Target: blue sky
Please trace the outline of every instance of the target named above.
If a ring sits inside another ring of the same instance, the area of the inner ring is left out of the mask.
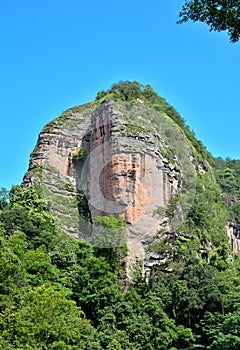
[[[229,43],[227,35],[222,33],[209,32],[206,25],[198,23],[176,24],[179,12],[184,0],[120,0],[89,0],[88,2],[80,0],[0,0],[0,24],[1,48],[0,65],[1,69],[0,90],[1,115],[0,124],[1,135],[0,140],[0,187],[8,187],[20,183],[27,169],[30,154],[36,143],[38,135],[44,125],[68,108],[94,99],[98,90],[107,89],[115,82],[122,80],[136,80],[145,85],[149,83],[164,98],[177,109],[207,148],[215,156],[240,158],[240,114],[239,110],[240,92],[240,43],[234,44]]]

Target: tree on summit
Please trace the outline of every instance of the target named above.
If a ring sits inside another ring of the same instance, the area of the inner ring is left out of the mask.
[[[231,42],[237,42],[240,38],[240,1],[238,0],[185,0],[185,4],[183,5],[182,10],[179,15],[179,19],[178,23],[186,22],[189,20],[195,21],[199,21],[205,23],[210,26],[210,31],[227,31]]]

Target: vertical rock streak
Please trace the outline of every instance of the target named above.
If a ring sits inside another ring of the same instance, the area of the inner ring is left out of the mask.
[[[165,218],[153,213],[160,207],[166,208],[171,196],[181,190],[181,173],[161,153],[159,149],[159,142],[160,136],[149,132],[126,131],[126,120],[117,105],[104,105],[94,110],[91,106],[85,107],[83,112],[69,114],[62,124],[57,120],[48,124],[40,134],[37,145],[31,156],[29,170],[22,183],[26,186],[40,181],[43,185],[46,197],[49,202],[52,213],[60,227],[68,233],[77,237],[86,237],[82,230],[88,225],[79,218],[79,209],[74,201],[77,195],[88,199],[92,220],[101,215],[108,215],[112,213],[117,216],[122,216],[127,223],[126,239],[129,250],[127,269],[138,259],[145,259],[145,268],[152,264],[150,251],[146,255],[147,247],[153,243],[157,233],[161,229]],[[85,150],[87,159],[74,157],[81,147]],[[40,165],[42,173],[42,181],[36,172]],[[157,258],[154,263],[158,263]]]

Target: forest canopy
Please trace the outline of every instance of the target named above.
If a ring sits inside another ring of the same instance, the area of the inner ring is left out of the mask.
[[[15,185],[6,200],[1,202],[0,217],[0,345],[2,350],[58,349],[71,350],[82,349],[101,350],[156,350],[221,349],[238,350],[240,342],[240,315],[239,311],[240,265],[239,256],[231,261],[228,254],[227,243],[223,241],[212,253],[208,261],[199,255],[193,241],[181,242],[181,248],[172,263],[172,273],[167,272],[166,266],[155,268],[147,281],[141,273],[141,266],[136,266],[132,281],[128,291],[122,292],[119,276],[121,266],[116,262],[117,256],[92,247],[88,243],[70,237],[58,229],[47,209],[47,205],[38,186],[32,186],[25,189]],[[199,221],[199,212],[208,209],[203,206],[205,195],[199,192],[199,197],[189,219],[188,233],[214,229],[211,222]],[[216,205],[212,197],[212,207]],[[6,196],[5,190],[1,196]]]

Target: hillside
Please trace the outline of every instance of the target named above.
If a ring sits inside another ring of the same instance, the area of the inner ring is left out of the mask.
[[[239,203],[239,161],[214,159],[176,111],[148,85],[144,87],[136,82],[119,82],[106,91],[99,91],[95,101],[71,108],[45,126],[31,155],[29,169],[25,175],[21,186],[14,186],[9,193],[2,191],[0,204],[1,242],[0,264],[2,273],[0,279],[0,349],[101,349],[116,350],[191,349],[238,349],[240,342],[239,288],[240,284],[238,247]]]

